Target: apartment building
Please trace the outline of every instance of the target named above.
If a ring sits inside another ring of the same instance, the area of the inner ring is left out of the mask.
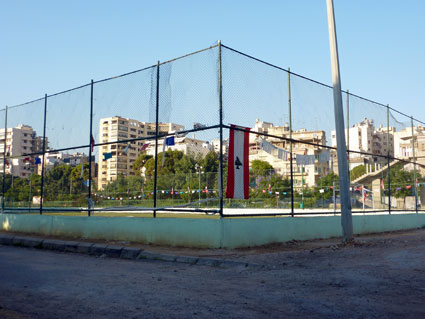
[[[301,142],[296,142],[292,143],[292,161],[293,169],[294,187],[299,188],[303,185],[308,186],[315,185],[318,179],[331,171],[331,166],[330,161],[322,161],[321,153],[329,152],[320,145],[326,145],[326,135],[325,131],[307,131],[305,128],[292,132],[292,138]],[[290,178],[291,170],[291,165],[290,142],[277,137],[285,137],[289,139],[290,135],[289,125],[279,126],[274,126],[273,123],[261,121],[257,119],[252,131],[263,133],[276,136],[276,137],[267,137],[250,133],[250,153],[249,157],[250,161],[255,160],[259,160],[266,161],[272,165],[276,173],[282,176]],[[296,156],[304,156],[309,155],[315,156],[313,161],[307,165],[297,165]],[[264,147],[264,141],[273,145],[270,147]],[[302,142],[311,143],[306,145]]]
[[[220,154],[220,139],[218,138],[217,139],[213,139],[210,143],[213,151],[214,150],[217,154]],[[227,159],[228,154],[229,140],[227,139],[223,139],[222,148],[223,154],[223,158]]]
[[[415,127],[407,127],[400,131],[394,133],[394,157],[404,159],[413,159],[412,131],[415,138],[415,158],[425,158],[425,127],[419,125]]]
[[[394,127],[384,127],[381,125],[375,130],[374,121],[371,119],[364,118],[361,122],[354,124],[351,128],[345,129],[345,133],[346,143],[349,149],[356,152],[361,152],[368,153],[373,155],[368,155],[351,152],[350,155],[350,170],[357,166],[372,162],[376,164],[381,164],[388,160],[384,157],[388,154],[393,157],[394,153],[394,137],[396,132]],[[336,137],[336,132],[334,129],[331,133],[331,139],[333,148],[337,146]],[[374,155],[379,155],[381,156],[372,156]]]
[[[143,145],[148,143],[152,144],[152,141],[144,140],[134,141],[128,143],[113,143],[99,147],[98,152],[99,163],[98,168],[98,189],[101,190],[109,183],[115,180],[121,174],[125,176],[134,175],[133,169],[133,164],[142,150]],[[100,119],[99,132],[99,143],[106,143],[115,142],[119,140],[155,137],[156,123],[141,122],[137,120],[118,116],[113,117],[105,118]],[[158,123],[159,134],[167,134],[172,132],[176,132],[184,130],[184,126],[172,123]],[[103,159],[105,153],[111,153],[112,157],[106,160]]]
[[[50,170],[59,165],[68,165],[72,167],[78,166],[82,163],[87,164],[89,160],[89,156],[83,153],[76,152],[71,154],[53,151],[45,152],[45,173],[49,172]],[[95,156],[93,153],[92,158],[91,166],[92,177],[94,180],[97,176],[96,165]],[[37,165],[37,174],[40,175],[42,174],[42,165]]]
[[[199,140],[194,138],[190,138],[185,136],[183,137],[174,137],[174,145],[170,146],[166,146],[166,150],[176,150],[181,152],[186,155],[191,154],[195,156],[199,154],[203,157],[210,151],[214,150],[214,147],[207,141]],[[155,140],[150,140],[152,141],[148,141],[149,145],[146,150],[147,154],[154,156],[155,152]],[[163,148],[164,139],[158,139],[158,153],[162,152]]]
[[[4,129],[0,129],[0,158],[3,158],[6,152],[6,174],[13,174],[14,176],[25,177],[29,176],[34,165],[29,161],[25,160],[26,156],[24,155],[43,151],[42,150],[43,146],[43,138],[37,135],[35,130],[31,126],[21,124],[15,127]],[[0,161],[0,171],[3,172],[3,161]],[[48,147],[47,143],[48,143],[46,138],[46,148]]]

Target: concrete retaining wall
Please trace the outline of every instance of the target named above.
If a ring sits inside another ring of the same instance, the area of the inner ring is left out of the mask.
[[[6,214],[0,214],[0,229],[7,231],[65,236],[75,238],[121,240],[162,245],[207,248],[231,248],[255,246],[273,243],[279,243],[294,240],[322,239],[341,236],[340,216],[290,217],[274,217],[226,218],[221,220],[193,218],[142,218],[120,217],[50,216]],[[353,216],[353,225],[355,234],[411,229],[425,226],[425,213],[401,213],[403,214]]]

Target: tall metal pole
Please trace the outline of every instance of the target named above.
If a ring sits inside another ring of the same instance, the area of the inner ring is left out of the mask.
[[[411,117],[411,124],[412,130],[411,128],[412,134],[412,150],[414,169],[414,183],[415,201],[415,210],[417,214],[418,212],[418,203],[417,184],[417,179],[416,162],[415,149],[415,145],[414,126],[413,117]]]
[[[6,164],[6,152],[7,146],[6,148],[7,136],[7,122],[8,110],[8,106],[6,106],[5,109],[5,120],[4,139],[4,148],[3,167],[3,172],[2,191],[2,212],[4,212],[5,204],[5,184]],[[13,176],[13,172],[10,173],[12,173],[12,177]],[[12,163],[9,164],[12,165]],[[12,179],[13,182],[13,177]]]
[[[349,183],[347,157],[345,138],[344,125],[343,107],[341,91],[341,86],[339,65],[336,30],[333,4],[333,0],[327,0],[327,9],[329,32],[330,51],[331,59],[332,75],[334,104],[334,111],[336,131],[337,143],[338,166],[340,186],[341,210],[342,238],[345,243],[353,239],[353,232],[351,206],[349,187]]]
[[[156,115],[155,136],[155,164],[154,169],[155,167],[154,174],[154,208],[158,207],[157,206],[157,185],[158,171],[157,173],[158,167],[158,142],[159,126],[158,128],[159,122],[159,91],[160,69],[160,61],[158,61],[157,66],[157,73],[156,94]],[[153,213],[153,217],[156,218],[156,209],[154,209]],[[166,155],[163,152],[162,156]],[[165,140],[162,142],[165,143]]]
[[[94,83],[92,79],[91,81],[91,85],[90,106],[90,133],[89,162],[89,172],[88,203],[88,216],[91,216],[92,202],[91,197],[92,177],[91,167],[92,167],[92,141],[93,131],[92,133],[93,126],[92,128],[93,122],[93,105],[94,95],[93,97]],[[84,165],[84,163],[81,164]]]
[[[290,68],[288,68],[288,97],[289,119],[289,126],[290,148],[290,176],[291,198],[291,216],[294,217],[294,195],[293,176],[293,155],[292,128],[292,112],[291,85],[291,79],[290,74],[291,76]]]
[[[44,187],[45,167],[46,163],[45,163],[46,143],[46,129],[47,103],[47,94],[45,94],[44,105],[44,112],[43,133],[43,143],[42,166],[41,177],[40,198],[40,210],[39,212],[41,216],[43,211],[44,191]]]
[[[222,83],[222,51],[221,42],[219,39],[218,44],[218,81],[219,103],[219,112],[220,132],[219,130],[220,138],[220,143],[219,147],[220,151],[219,158],[219,186],[220,208],[220,216],[223,217],[224,202],[223,197],[224,199],[223,184],[223,127],[223,103],[222,88],[223,90]]]
[[[388,189],[388,210],[390,215],[391,213],[391,185],[390,166],[390,157],[389,140],[390,136],[389,135],[389,125],[390,127],[389,121],[390,113],[389,109],[389,105],[387,105],[387,169]]]

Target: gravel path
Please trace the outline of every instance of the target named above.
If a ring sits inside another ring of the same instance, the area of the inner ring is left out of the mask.
[[[227,259],[263,265],[262,268],[237,266],[223,268],[158,261],[138,261],[96,257],[91,256],[0,245],[0,318],[186,318],[190,317],[213,318],[425,318],[425,229],[413,231],[356,238],[356,244],[345,246],[339,245],[338,240],[299,242],[249,249],[229,251],[192,251],[184,249],[156,248],[162,252],[188,255],[221,256]]]

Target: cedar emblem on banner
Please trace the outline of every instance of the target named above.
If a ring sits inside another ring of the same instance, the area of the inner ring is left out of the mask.
[[[234,125],[231,125],[229,140],[228,172],[226,195],[227,198],[244,199],[249,199],[249,134],[250,128],[239,127]]]

